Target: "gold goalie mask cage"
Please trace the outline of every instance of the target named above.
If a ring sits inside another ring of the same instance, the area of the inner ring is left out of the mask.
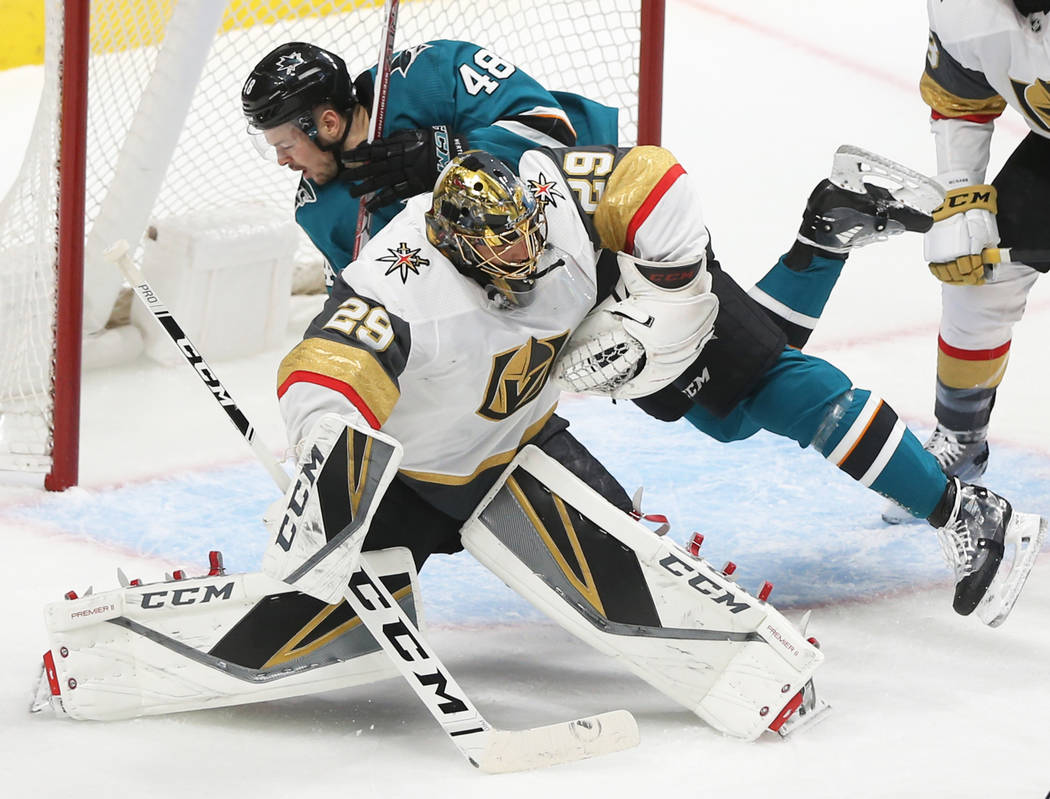
[[[461,272],[485,287],[495,289],[511,306],[523,306],[530,302],[536,277],[537,264],[546,236],[546,221],[542,208],[524,184],[503,161],[483,151],[473,149],[453,159],[438,177],[433,194],[432,208],[426,213],[427,237]]]

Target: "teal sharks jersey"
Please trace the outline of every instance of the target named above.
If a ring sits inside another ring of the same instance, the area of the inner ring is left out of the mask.
[[[441,125],[466,138],[469,148],[483,149],[514,165],[525,151],[534,148],[618,143],[618,111],[575,94],[549,91],[520,69],[484,47],[463,41],[435,40],[397,52],[392,60],[384,135],[403,130]],[[337,179],[321,186],[304,178],[296,193],[296,220],[325,257],[334,274],[338,274],[352,259],[359,201],[349,195],[347,184]],[[374,213],[371,234],[375,234],[401,210],[403,203],[394,203]],[[361,101],[370,109],[375,66],[355,81]]]

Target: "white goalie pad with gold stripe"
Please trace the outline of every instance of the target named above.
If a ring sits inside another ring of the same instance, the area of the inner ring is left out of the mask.
[[[272,540],[263,555],[262,572],[329,603],[338,603],[344,594],[348,580],[356,568],[361,547],[376,509],[396,473],[404,449],[394,438],[371,428],[361,419],[353,420],[328,412],[317,419],[301,447],[295,478],[286,492],[282,511],[273,522]]]
[[[398,676],[398,671],[345,601],[329,605],[262,573],[210,576],[131,586],[46,605],[44,614],[51,648],[45,656],[44,696],[57,714],[83,720],[111,720],[257,702],[344,688]],[[410,551],[398,548],[362,554],[409,616],[419,625],[418,582]]]
[[[531,445],[518,455],[463,528],[463,546],[508,585],[574,635],[603,652],[617,658],[634,673],[697,714],[719,732],[751,741],[798,704],[800,694],[824,657],[789,620],[769,604],[753,596],[702,560],[613,507],[560,464]]]

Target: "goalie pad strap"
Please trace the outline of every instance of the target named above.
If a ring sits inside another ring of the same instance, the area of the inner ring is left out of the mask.
[[[614,509],[554,461],[533,447],[526,447],[463,528],[464,547],[520,594],[570,632],[602,652],[618,657],[629,669],[727,735],[750,740],[758,737],[805,684],[822,661],[822,656],[787,619],[767,603],[757,600],[699,559]]]

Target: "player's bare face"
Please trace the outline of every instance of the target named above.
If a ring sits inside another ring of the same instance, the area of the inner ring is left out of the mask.
[[[301,174],[319,185],[323,185],[333,179],[339,170],[332,154],[321,149],[295,123],[289,123],[264,131],[266,142],[273,150],[277,163]]]

